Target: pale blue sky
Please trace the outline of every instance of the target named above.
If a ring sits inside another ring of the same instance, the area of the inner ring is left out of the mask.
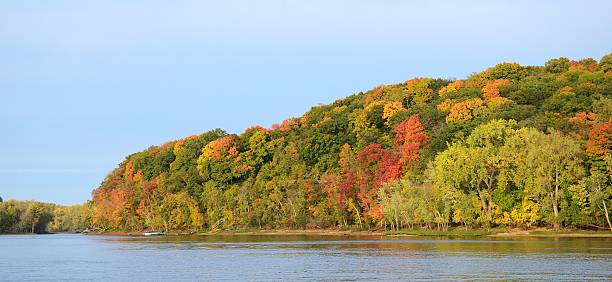
[[[161,143],[218,127],[237,134],[252,124],[267,126],[291,116],[299,116],[313,105],[324,103],[385,83],[399,82],[417,76],[451,77],[460,78],[502,61],[513,61],[525,64],[542,64],[549,58],[564,56],[577,59],[585,57],[599,58],[612,50],[612,1],[418,1],[319,1],[4,1],[0,2],[0,196],[4,198],[31,199],[67,204],[84,202],[103,179],[127,154]]]

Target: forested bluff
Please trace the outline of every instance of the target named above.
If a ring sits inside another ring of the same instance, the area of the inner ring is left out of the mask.
[[[449,228],[531,228],[538,227],[612,230],[609,216],[612,199],[612,52],[597,61],[591,58],[572,60],[563,57],[547,61],[544,66],[524,66],[514,63],[502,63],[461,80],[430,78],[414,78],[398,84],[385,85],[338,100],[328,105],[316,106],[300,117],[286,119],[268,129],[254,125],[240,134],[229,134],[218,128],[128,155],[104,180],[87,203],[68,207],[30,201],[0,200],[0,233],[21,232],[72,231],[83,228],[94,228],[104,231],[134,231],[191,232],[244,229],[303,229],[390,230],[424,228],[445,230]]]

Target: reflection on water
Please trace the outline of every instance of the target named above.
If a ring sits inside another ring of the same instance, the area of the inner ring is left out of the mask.
[[[38,280],[61,279],[112,280],[276,280],[280,279],[299,280],[359,280],[476,279],[557,280],[612,279],[612,238],[463,238],[459,239],[416,237],[283,235],[233,235],[158,237],[131,237],[64,235],[18,235],[0,236],[0,280]]]

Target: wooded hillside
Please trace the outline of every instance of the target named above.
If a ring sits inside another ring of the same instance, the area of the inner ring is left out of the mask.
[[[598,61],[589,58],[576,61],[563,58],[549,60],[544,66],[524,66],[514,63],[502,63],[461,80],[430,78],[414,78],[401,83],[382,86],[338,100],[328,105],[314,107],[302,116],[287,119],[269,129],[254,125],[237,136],[217,129],[158,146],[128,156],[102,183],[92,194],[93,224],[107,230],[167,230],[233,229],[243,227],[275,227],[307,228],[334,227],[372,229],[406,228],[418,226],[437,228],[452,226],[488,227],[493,226],[568,226],[582,228],[611,228],[608,214],[612,198],[612,53]]]

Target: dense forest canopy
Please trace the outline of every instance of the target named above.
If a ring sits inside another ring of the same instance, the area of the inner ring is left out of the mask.
[[[251,227],[396,229],[420,227],[445,229],[450,226],[481,227],[501,226],[516,227],[544,226],[586,228],[611,228],[609,213],[612,196],[612,53],[597,61],[589,58],[576,61],[563,58],[549,60],[544,66],[524,66],[514,63],[502,63],[461,80],[430,78],[413,78],[402,83],[380,86],[310,110],[300,117],[290,118],[269,128],[254,126],[239,134],[229,134],[219,129],[173,141],[128,156],[96,189],[89,204],[91,225],[107,230],[212,230]]]

